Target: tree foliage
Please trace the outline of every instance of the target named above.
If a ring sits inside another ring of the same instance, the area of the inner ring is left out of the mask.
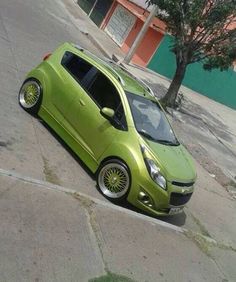
[[[218,68],[221,70],[225,70],[229,68],[236,59],[236,0],[149,0],[146,1],[148,5],[155,4],[159,7],[157,16],[166,23],[168,32],[173,35],[173,43],[170,47],[172,52],[176,54],[177,72],[179,78],[175,80],[176,87],[172,87],[172,97],[176,88],[181,87],[177,85],[178,79],[182,82],[187,65],[197,62],[202,61],[205,69],[210,70],[214,68]],[[171,95],[169,92],[169,98]]]

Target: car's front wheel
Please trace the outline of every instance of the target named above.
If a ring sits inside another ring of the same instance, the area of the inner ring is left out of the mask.
[[[97,183],[98,187],[104,196],[114,202],[119,202],[123,200],[127,197],[130,187],[131,182],[130,175],[128,168],[122,161],[114,159],[102,163],[98,171],[97,176]]]
[[[37,114],[38,111],[40,107],[42,99],[42,88],[38,80],[31,78],[25,81],[21,87],[18,98],[19,102],[19,103],[23,109],[32,114]]]

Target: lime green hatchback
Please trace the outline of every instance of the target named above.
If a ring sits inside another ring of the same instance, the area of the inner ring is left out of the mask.
[[[135,206],[153,215],[167,215],[179,213],[192,196],[196,174],[192,158],[186,150],[178,141],[171,127],[163,110],[152,91],[144,82],[134,77],[128,72],[111,61],[99,58],[77,45],[65,43],[52,54],[47,55],[42,63],[28,74],[19,92],[19,103],[27,111],[32,114],[38,114],[71,148],[82,160],[91,171],[96,174],[98,188],[105,197],[114,202],[119,202],[126,199]]]

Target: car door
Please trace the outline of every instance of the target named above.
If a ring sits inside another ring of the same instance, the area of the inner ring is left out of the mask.
[[[88,72],[91,70],[92,66],[84,61],[83,59],[71,52],[66,51],[63,56],[59,66],[52,72],[51,80],[53,84],[52,87],[53,88],[52,95],[52,103],[59,113],[63,116],[63,120],[67,118],[67,114],[72,103],[74,99],[80,92],[83,88],[79,86],[85,82],[83,82]]]
[[[123,108],[119,94],[116,88],[113,84],[103,73],[96,69],[91,76],[91,70],[87,77],[87,85],[83,85],[84,89],[80,94],[76,96],[70,108],[68,115],[68,121],[77,135],[78,140],[91,155],[94,159],[98,159],[106,149],[115,139],[120,130],[126,130],[126,125]],[[112,108],[116,113],[116,123],[112,123],[102,116],[100,110],[105,107]]]

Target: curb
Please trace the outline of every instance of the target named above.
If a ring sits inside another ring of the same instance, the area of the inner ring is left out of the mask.
[[[0,176],[3,176],[15,179],[26,183],[33,184],[39,186],[38,188],[42,187],[45,189],[60,192],[74,196],[83,198],[105,208],[111,209],[115,211],[122,212],[122,214],[125,214],[134,218],[140,219],[150,223],[153,225],[160,226],[166,228],[175,232],[180,233],[185,235],[190,233],[195,235],[201,238],[207,242],[216,246],[218,245],[217,241],[214,239],[196,232],[180,227],[174,225],[160,220],[159,219],[150,217],[139,213],[113,204],[109,202],[106,202],[75,190],[58,185],[45,181],[40,180],[32,178],[16,172],[12,171],[5,170],[0,168]]]
[[[78,197],[84,198],[94,203],[103,207],[115,210],[127,215],[140,219],[144,220],[153,224],[167,228],[180,233],[184,233],[187,232],[187,229],[182,228],[160,220],[155,218],[150,217],[128,209],[118,206],[115,205],[109,202],[104,201],[88,195],[69,188],[54,184],[53,184],[49,182],[36,179],[32,178],[16,172],[15,171],[11,171],[5,170],[0,168],[0,176],[3,176],[16,179],[21,181],[27,183],[39,186],[38,188],[42,187],[46,189],[61,192],[72,195],[76,195]]]

